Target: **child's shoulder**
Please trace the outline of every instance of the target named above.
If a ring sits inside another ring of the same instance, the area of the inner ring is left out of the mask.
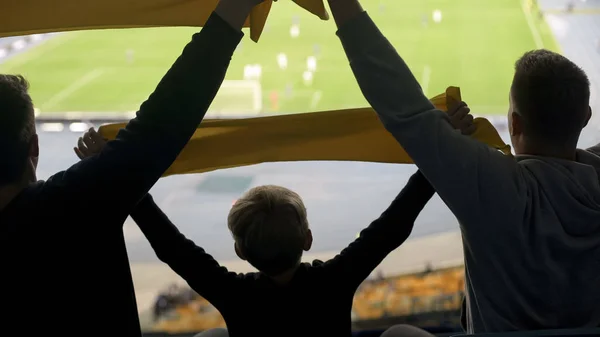
[[[258,272],[249,272],[247,273],[238,273],[237,276],[238,279],[247,280],[251,280],[251,281],[260,279],[260,278],[265,276]]]
[[[321,267],[326,264],[325,263],[325,262],[321,260],[316,259],[314,260],[313,260],[312,264],[309,265],[312,267]]]
[[[311,263],[303,263],[300,268],[304,268],[308,273],[313,274],[318,274],[322,271],[324,271],[328,269],[327,267],[328,265],[327,261],[324,261],[316,259]]]

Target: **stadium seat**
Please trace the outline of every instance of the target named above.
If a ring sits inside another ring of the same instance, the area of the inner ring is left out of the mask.
[[[379,330],[369,330],[357,331],[352,333],[352,337],[378,337],[386,330],[377,329]]]
[[[454,337],[465,337],[469,336],[484,337],[564,337],[577,337],[600,336],[600,328],[590,328],[586,329],[584,328],[582,329],[570,329],[548,330],[531,331],[517,332],[495,333],[488,333],[469,335],[463,334],[457,335],[452,336]]]

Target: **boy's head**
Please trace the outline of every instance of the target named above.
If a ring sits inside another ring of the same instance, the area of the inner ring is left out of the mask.
[[[511,140],[517,154],[521,153],[547,155],[573,154],[581,132],[591,117],[591,110],[589,106],[590,94],[590,82],[584,71],[568,59],[556,53],[546,50],[535,50],[526,53],[516,62],[515,73],[510,93],[510,108],[508,116]]]
[[[38,139],[35,128],[35,121],[33,103],[28,91],[28,82],[21,76],[0,74],[0,159],[0,187],[20,183],[24,179],[27,174],[35,176],[35,170],[39,154]]]
[[[306,209],[300,196],[291,190],[278,186],[268,185],[253,188],[236,201],[231,210],[228,217],[228,226],[235,241],[235,250],[239,257],[247,261],[261,272],[273,277],[292,270],[300,264],[303,251],[308,251],[312,244],[312,234],[309,228]]]

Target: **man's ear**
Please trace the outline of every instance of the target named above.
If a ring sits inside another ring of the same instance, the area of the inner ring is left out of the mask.
[[[522,134],[523,130],[523,120],[521,116],[516,112],[511,112],[511,124],[510,126],[511,136],[516,136]]]
[[[587,108],[589,108],[588,113],[586,117],[585,123],[584,123],[583,127],[587,126],[587,125],[591,119],[592,115],[592,110],[591,106],[589,107]]]
[[[240,249],[237,243],[234,243],[234,247],[236,254],[241,260],[246,261],[247,259],[244,254],[242,250],[243,249]]]
[[[39,157],[39,138],[37,134],[34,134],[31,138],[30,142],[29,143],[29,157],[31,157],[35,158]]]
[[[39,139],[37,133],[30,138],[28,154],[29,161],[32,166],[32,167],[33,172],[34,176],[37,169],[39,157]]]

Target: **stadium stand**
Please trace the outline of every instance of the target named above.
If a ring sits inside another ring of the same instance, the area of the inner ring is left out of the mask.
[[[464,286],[464,271],[462,267],[432,270],[389,277],[378,275],[364,282],[355,295],[352,315],[355,326],[364,329],[383,328],[390,324],[404,323],[410,320],[419,322],[421,326],[444,326],[458,328],[459,324],[457,314],[460,310]],[[149,331],[180,333],[191,331],[200,331],[220,327],[225,327],[225,322],[219,313],[207,301],[196,294],[190,295],[190,288],[172,286],[156,298],[155,309],[160,306],[166,310],[155,310],[155,323]]]
[[[20,39],[20,37],[6,37],[4,38],[0,38],[0,47],[4,47],[3,48],[8,46],[14,42]]]
[[[570,14],[561,9],[565,2],[558,0],[539,0],[540,8],[545,12],[545,19],[558,42],[564,54],[584,69],[590,78],[591,86],[591,104],[594,114],[588,128],[584,129],[580,143],[582,147],[591,146],[600,142],[600,108],[600,55],[597,44],[600,38],[600,1],[580,1],[576,3],[576,10]]]
[[[26,50],[40,43],[46,39],[50,38],[54,34],[37,34],[33,35],[12,37],[0,38],[0,62],[8,58]]]

